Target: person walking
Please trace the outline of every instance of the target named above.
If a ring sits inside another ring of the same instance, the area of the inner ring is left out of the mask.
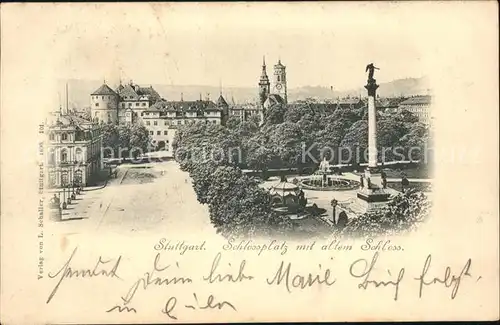
[[[409,186],[409,181],[406,176],[403,176],[401,182],[402,192],[404,193],[406,188]]]

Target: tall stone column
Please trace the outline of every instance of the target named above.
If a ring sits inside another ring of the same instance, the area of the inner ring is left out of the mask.
[[[377,118],[375,101],[376,97],[376,91],[379,86],[376,84],[376,80],[371,75],[368,80],[367,84],[365,86],[368,92],[368,167],[365,171],[364,180],[365,186],[358,191],[357,196],[362,201],[371,203],[380,202],[386,202],[390,194],[383,189],[381,175],[378,169],[377,160],[377,127],[376,122]],[[369,209],[368,205],[365,209]],[[372,64],[372,69],[375,69]]]
[[[375,99],[376,97],[376,89],[379,87],[374,79],[368,80],[368,84],[364,86],[368,91],[368,159],[369,157],[368,166],[373,172],[377,167],[377,128],[376,123],[377,121]]]

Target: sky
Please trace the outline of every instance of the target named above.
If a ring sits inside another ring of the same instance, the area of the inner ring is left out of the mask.
[[[199,4],[194,3],[174,4],[47,4],[31,7],[33,21],[29,28],[18,27],[18,41],[32,43],[52,50],[39,54],[58,79],[77,79],[104,80],[115,85],[120,79],[145,84],[202,85],[241,87],[255,87],[260,75],[263,55],[268,65],[268,74],[272,76],[272,67],[280,58],[286,69],[289,88],[304,86],[332,86],[336,91],[361,87],[366,81],[365,65],[372,62],[381,69],[374,74],[379,83],[402,78],[424,76],[429,74],[428,58],[439,52],[440,41],[435,23],[444,16],[437,14],[439,6],[432,10],[417,3],[332,3]]]

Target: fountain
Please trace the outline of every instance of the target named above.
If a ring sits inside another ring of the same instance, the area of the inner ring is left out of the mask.
[[[357,189],[360,185],[359,181],[350,180],[352,179],[343,178],[338,175],[333,175],[330,169],[331,165],[324,157],[319,165],[318,170],[312,175],[301,179],[300,183],[304,189],[324,191],[337,191],[350,190]]]

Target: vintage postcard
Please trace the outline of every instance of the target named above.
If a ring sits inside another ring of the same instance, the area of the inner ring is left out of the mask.
[[[498,21],[496,1],[463,2],[143,3],[1,4],[1,324],[189,323],[202,322],[476,320],[499,320]]]

